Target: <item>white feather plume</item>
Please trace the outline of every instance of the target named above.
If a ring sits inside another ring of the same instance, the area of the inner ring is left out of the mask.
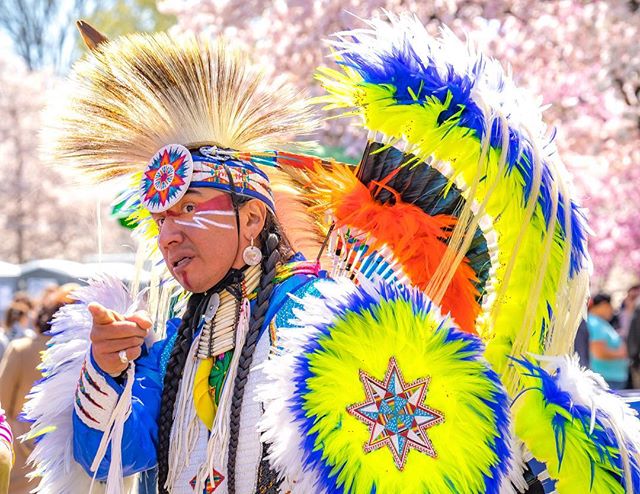
[[[262,431],[262,441],[269,444],[268,458],[272,467],[293,487],[292,492],[299,493],[323,493],[316,472],[304,466],[300,443],[304,439],[298,427],[298,422],[289,405],[290,398],[295,395],[295,384],[291,379],[296,356],[300,354],[313,336],[320,330],[316,329],[330,323],[332,314],[325,309],[328,301],[307,295],[304,299],[293,298],[303,304],[304,309],[294,309],[294,314],[298,319],[304,311],[304,324],[290,328],[278,328],[278,347],[271,356],[262,366],[268,382],[257,389],[257,398],[263,403],[264,412],[258,428]],[[345,278],[337,282],[323,281],[318,282],[314,285],[321,293],[326,290],[330,290],[331,298],[338,300],[352,292],[356,286]],[[278,393],[274,393],[273,389],[278,389]]]
[[[132,301],[126,288],[117,278],[105,275],[93,281],[73,294],[79,303],[65,305],[55,315],[52,322],[50,346],[43,355],[42,366],[45,378],[32,388],[23,410],[25,418],[32,422],[31,431],[26,437],[38,439],[29,461],[34,467],[31,477],[40,477],[40,482],[34,492],[45,494],[59,494],[86,493],[90,491],[91,479],[73,458],[73,426],[72,422],[75,392],[83,363],[90,345],[90,333],[93,321],[86,305],[91,302],[97,302],[108,308],[125,314],[135,310],[136,304]],[[132,492],[136,480],[132,478],[125,483],[125,492]],[[92,489],[94,493],[102,491],[100,487]]]

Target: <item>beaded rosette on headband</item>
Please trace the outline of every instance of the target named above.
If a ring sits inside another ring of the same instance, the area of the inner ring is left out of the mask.
[[[150,213],[158,213],[169,209],[179,202],[190,187],[212,188],[236,195],[261,200],[271,212],[275,212],[275,201],[268,175],[254,165],[247,159],[243,159],[241,153],[212,146],[201,147],[192,151],[179,144],[172,144],[163,147],[155,154],[143,172],[140,189],[141,203]]]
[[[182,145],[170,145],[162,148],[152,158],[143,174],[140,191],[142,205],[152,213],[158,213],[169,209],[181,199],[189,188],[193,174],[193,160],[188,150]]]

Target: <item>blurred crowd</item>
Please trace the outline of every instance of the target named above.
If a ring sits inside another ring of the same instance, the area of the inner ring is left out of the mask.
[[[48,287],[37,301],[22,292],[16,293],[6,311],[0,329],[0,405],[4,410],[0,409],[0,493],[25,494],[35,487],[27,477],[28,470],[26,462],[33,447],[33,440],[21,441],[16,439],[28,432],[29,424],[22,422],[20,416],[26,396],[34,383],[42,377],[39,367],[42,352],[46,349],[50,322],[53,316],[62,305],[71,302],[70,294],[79,286],[74,284]],[[12,437],[16,438],[11,448]]]
[[[576,338],[575,349],[579,356],[582,365],[600,374],[613,390],[640,389],[640,285],[634,285],[627,290],[626,295],[617,309],[613,306],[611,296],[606,293],[599,293],[591,297],[588,304],[588,316],[580,325]]]

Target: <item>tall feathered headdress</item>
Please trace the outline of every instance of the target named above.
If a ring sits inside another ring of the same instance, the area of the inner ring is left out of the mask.
[[[316,128],[316,121],[308,103],[290,86],[283,81],[271,80],[249,60],[248,56],[224,40],[206,41],[191,35],[177,37],[164,33],[127,35],[95,46],[92,55],[77,63],[71,79],[70,95],[52,129],[57,131],[53,159],[69,162],[99,180],[130,173],[141,172],[158,149],[168,144],[179,143],[185,147],[216,146],[243,152],[257,152],[280,149],[291,145],[297,136],[307,135]]]
[[[192,35],[174,36],[165,33],[135,34],[109,40],[86,23],[80,22],[79,27],[93,55],[85,58],[74,67],[66,98],[61,98],[56,119],[50,123],[48,142],[54,143],[48,154],[54,162],[69,164],[97,182],[119,176],[132,176],[131,187],[120,200],[132,214],[134,220],[144,220],[149,211],[140,206],[138,190],[143,171],[154,155],[165,146],[178,144],[190,150],[204,147],[225,152],[224,157],[251,168],[252,177],[268,176],[270,188],[266,203],[275,209],[295,247],[317,249],[320,243],[313,228],[309,228],[304,197],[293,187],[288,175],[275,169],[286,161],[288,167],[308,166],[318,159],[285,151],[305,148],[310,143],[299,141],[317,128],[317,120],[307,100],[283,79],[268,77],[265,72],[252,63],[247,55],[224,40],[203,40]],[[155,235],[155,225],[142,221],[151,237]],[[200,162],[212,166],[208,156],[199,156]],[[274,198],[286,205],[282,208],[273,207]]]

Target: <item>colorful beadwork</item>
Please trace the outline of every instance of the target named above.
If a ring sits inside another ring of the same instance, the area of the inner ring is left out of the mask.
[[[214,492],[220,484],[224,481],[224,477],[221,473],[214,469],[213,470],[214,480],[212,484],[209,476],[205,483],[204,493],[209,494]],[[195,490],[197,479],[195,476],[190,482],[191,487]]]
[[[240,195],[261,200],[271,211],[275,211],[275,205],[273,193],[267,174],[262,171],[249,160],[244,160],[236,151],[213,147],[202,147],[192,153],[194,165],[191,187],[212,187],[227,192],[233,192]]]
[[[409,449],[413,448],[435,458],[437,455],[425,430],[444,421],[444,414],[424,405],[425,394],[431,378],[426,377],[409,384],[405,382],[395,359],[391,357],[384,381],[379,381],[360,370],[360,377],[365,389],[367,401],[347,407],[348,412],[369,426],[371,433],[369,442],[364,445],[365,451],[369,452],[387,445],[391,451],[398,469],[403,470]]]
[[[166,375],[166,371],[170,357],[172,351],[178,336],[178,332],[176,330],[168,339],[162,351],[160,358],[160,367],[162,376]]]
[[[216,406],[219,404],[220,398],[224,383],[225,378],[231,362],[233,354],[233,350],[230,350],[221,355],[214,357],[214,361],[209,376],[209,387],[210,393]]]
[[[93,387],[101,394],[105,396],[109,395],[99,387],[99,386],[91,376],[88,371],[87,367],[86,366],[86,359],[82,367],[82,374],[88,383]]]
[[[173,144],[162,148],[153,156],[142,177],[141,189],[142,203],[152,213],[162,212],[170,208],[180,200],[188,188],[191,181],[193,170],[193,162],[190,152],[184,146]]]
[[[280,283],[294,275],[302,274],[318,276],[321,267],[319,261],[298,261],[296,262],[291,262],[283,265],[277,268],[275,277],[274,278],[274,283]]]

